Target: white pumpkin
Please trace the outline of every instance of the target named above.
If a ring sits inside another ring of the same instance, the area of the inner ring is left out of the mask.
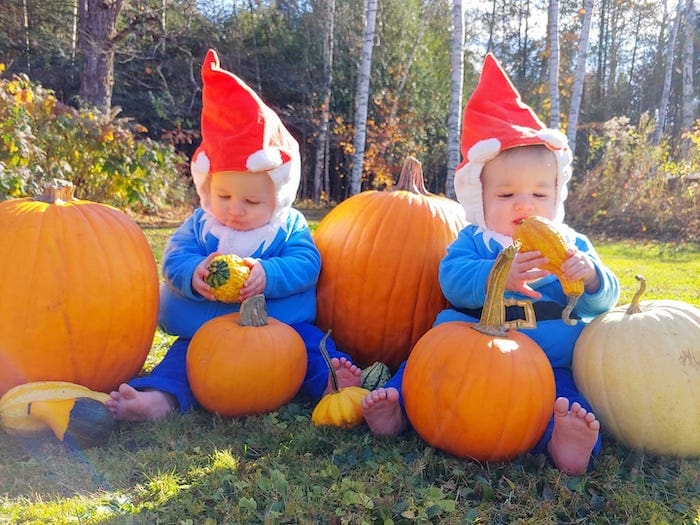
[[[614,308],[594,319],[582,332],[576,344],[573,359],[573,374],[578,387],[589,401],[601,423],[613,436],[630,449],[683,457],[700,456],[700,309],[687,303],[673,300],[657,300],[639,301],[646,285],[642,277],[636,276],[641,285],[631,304]]]

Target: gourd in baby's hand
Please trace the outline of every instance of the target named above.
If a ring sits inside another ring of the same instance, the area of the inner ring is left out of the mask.
[[[211,287],[211,292],[217,300],[227,303],[233,303],[240,302],[240,291],[250,274],[250,268],[241,257],[233,254],[216,255],[210,262],[207,269],[210,272],[204,281]]]
[[[542,268],[556,275],[560,282],[563,290],[569,301],[562,314],[562,320],[568,324],[573,325],[577,322],[569,317],[579,298],[584,293],[584,285],[583,280],[570,280],[565,278],[561,270],[561,265],[569,256],[567,247],[564,239],[554,223],[542,217],[536,216],[530,216],[522,221],[517,225],[513,234],[513,240],[521,243],[520,251],[524,252],[531,251],[538,251],[549,260]]]

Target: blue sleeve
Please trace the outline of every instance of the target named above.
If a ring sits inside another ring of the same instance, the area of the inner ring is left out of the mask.
[[[576,243],[577,248],[586,254],[592,262],[598,274],[600,282],[600,287],[598,291],[594,293],[585,293],[580,297],[574,310],[575,313],[582,318],[591,318],[605,312],[616,305],[619,299],[620,291],[619,281],[615,274],[608,268],[604,264],[598,255],[592,244],[587,237],[581,234],[577,234]]]
[[[279,250],[269,257],[264,256],[260,260],[266,274],[266,285],[264,293],[270,299],[286,297],[300,293],[314,288],[319,277],[321,266],[320,254],[314,242],[306,220],[301,213],[291,210],[287,225],[288,229],[286,239]]]
[[[468,226],[458,233],[457,239],[448,247],[446,255],[441,261],[439,268],[439,282],[444,295],[451,304],[459,308],[478,308],[484,305],[486,293],[486,285],[490,271],[493,267],[498,251],[491,252],[483,243],[481,235],[475,235],[474,226]]]
[[[191,215],[173,234],[167,243],[164,251],[162,269],[165,282],[183,296],[195,300],[204,301],[205,299],[192,290],[191,283],[194,272],[198,264],[210,253],[201,236],[199,228],[200,224],[198,218],[200,214],[196,212]]]

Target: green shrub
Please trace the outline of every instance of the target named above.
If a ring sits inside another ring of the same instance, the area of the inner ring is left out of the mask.
[[[187,184],[183,175],[186,162],[170,145],[154,141],[146,137],[144,127],[127,119],[116,117],[117,109],[107,116],[94,110],[77,110],[58,101],[53,93],[22,75],[0,80],[0,199],[38,194],[51,178],[61,178],[74,182],[77,197],[139,212],[154,212],[185,202]]]
[[[657,146],[650,145],[648,139],[653,127],[653,120],[644,117],[637,126],[631,125],[626,117],[618,117],[605,123],[600,134],[589,136],[589,155],[596,159],[584,174],[576,173],[567,204],[567,220],[582,231],[602,233],[617,237],[700,240],[700,217],[697,212],[700,207],[700,181],[696,178],[700,168],[700,128],[684,136],[687,148],[685,155],[675,154],[685,160],[678,162],[671,160],[671,145],[666,141]]]

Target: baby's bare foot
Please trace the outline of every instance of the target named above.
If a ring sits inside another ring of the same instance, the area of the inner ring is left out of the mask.
[[[344,357],[340,358],[332,358],[331,363],[335,371],[339,389],[351,386],[360,386],[361,382],[361,369],[348,360]],[[332,379],[329,374],[328,384],[324,393],[324,395],[333,391]]]
[[[159,390],[150,390],[138,391],[126,383],[122,383],[117,390],[110,393],[110,398],[104,403],[113,414],[117,420],[130,421],[145,421],[161,419],[175,410],[176,404],[176,400],[172,395]]]
[[[382,435],[394,436],[399,434],[408,427],[408,422],[400,407],[399,400],[399,393],[397,389],[392,387],[386,388],[380,387],[366,395],[361,404],[365,420],[372,433]]]
[[[595,444],[597,440],[600,428],[600,424],[593,413],[589,412],[575,401],[570,408],[568,399],[561,397],[556,399],[554,406],[554,427],[551,439],[548,445],[549,452],[556,466],[563,472],[570,475],[579,475],[585,473]]]

